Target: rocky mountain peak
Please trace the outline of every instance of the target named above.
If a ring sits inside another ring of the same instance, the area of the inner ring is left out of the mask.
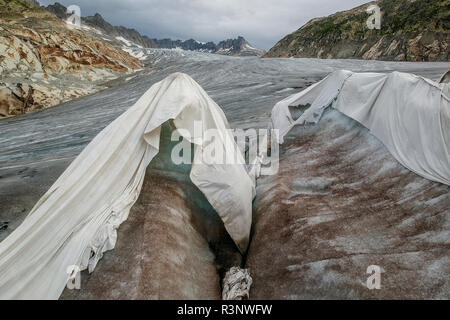
[[[217,53],[235,55],[261,56],[265,53],[264,50],[258,49],[251,46],[247,40],[243,36],[239,36],[235,39],[229,39],[222,41],[217,44],[216,49]]]
[[[67,8],[58,2],[56,2],[52,5],[48,5],[46,8],[47,11],[51,12],[61,19],[66,19],[68,15],[67,14]]]
[[[81,30],[71,29],[54,14],[35,4],[24,0],[0,0],[0,71],[2,78],[0,85],[0,117],[22,114],[38,109],[46,108],[102,89],[105,82],[117,78],[120,74],[129,73],[142,67],[140,61],[102,39],[93,37]],[[65,13],[65,7],[56,3],[51,9],[60,14]]]

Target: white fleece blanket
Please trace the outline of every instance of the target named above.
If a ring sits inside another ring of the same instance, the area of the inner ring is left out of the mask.
[[[219,139],[227,154],[242,157],[228,128],[226,117],[220,108],[193,79],[186,75],[177,73],[170,76],[150,88],[132,107],[99,133],[65,171],[48,191],[38,202],[24,221],[10,236],[0,243],[0,299],[58,299],[68,280],[67,267],[73,265],[92,272],[104,252],[114,248],[117,236],[116,229],[127,219],[130,209],[138,198],[148,164],[158,152],[159,148],[161,124],[172,118],[177,128],[193,133],[193,121],[203,121],[203,131],[216,128],[221,134]],[[202,161],[201,152],[207,142],[202,136],[187,136],[179,132],[195,145],[195,159],[190,174],[192,182],[201,190],[223,220],[227,230],[242,252],[247,248],[251,224],[252,200],[255,194],[254,182],[242,164],[207,164]]]
[[[272,126],[280,131],[280,143],[283,143],[284,137],[293,126],[308,123],[317,123],[325,109],[330,106],[359,122],[370,130],[372,134],[382,141],[393,156],[403,165],[412,171],[428,179],[450,185],[450,84],[439,84],[428,79],[410,74],[395,72],[389,74],[369,73],[354,73],[349,71],[341,70],[333,73],[324,79],[301,92],[293,95],[277,103],[272,111]],[[297,120],[293,120],[289,107],[312,104]]]

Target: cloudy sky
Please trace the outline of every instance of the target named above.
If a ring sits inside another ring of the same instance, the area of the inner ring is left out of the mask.
[[[239,35],[244,36],[252,45],[265,49],[272,47],[276,42],[287,34],[297,29],[312,18],[329,15],[338,11],[346,10],[370,1],[368,0],[94,0],[58,0],[66,7],[73,4],[80,6],[82,16],[92,15],[98,12],[111,24],[135,28],[140,32],[154,38],[168,38],[185,40],[191,38],[201,41],[218,41],[229,38],[235,38]],[[56,1],[39,0],[42,5],[52,4]]]

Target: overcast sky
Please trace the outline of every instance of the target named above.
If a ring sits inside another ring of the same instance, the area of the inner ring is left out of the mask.
[[[115,25],[121,25],[137,29],[140,33],[145,34],[153,38],[168,38],[185,40],[191,38],[201,41],[218,41],[243,35],[252,45],[260,48],[268,49],[284,36],[296,30],[312,18],[324,16],[340,11],[346,10],[370,1],[368,0],[94,0],[58,0],[67,7],[72,4],[80,6],[82,16],[92,15],[98,12],[109,22]],[[42,5],[52,4],[56,1],[39,0]]]

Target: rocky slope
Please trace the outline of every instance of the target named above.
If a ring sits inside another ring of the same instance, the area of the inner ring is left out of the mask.
[[[102,88],[105,81],[117,78],[120,74],[129,73],[141,67],[140,61],[105,41],[90,36],[80,30],[70,28],[54,15],[30,2],[21,0],[0,0],[0,71],[1,75],[0,92],[0,117],[4,117],[22,114],[35,110],[50,107],[77,97],[92,93]]]
[[[98,13],[93,16],[82,17],[82,23],[96,31],[97,35],[104,37],[116,44],[123,45],[125,40],[136,46],[147,48],[155,48],[180,49],[194,51],[214,53],[227,55],[242,56],[262,56],[266,51],[252,47],[241,35],[235,39],[230,39],[222,41],[217,44],[213,42],[200,42],[194,39],[184,40],[174,40],[167,38],[163,39],[149,38],[148,36],[142,35],[134,29],[127,28],[122,26],[114,26],[109,23]],[[46,9],[65,21],[68,16],[66,7],[57,2],[55,4],[47,6]]]
[[[256,48],[250,45],[243,37],[240,36],[236,39],[230,39],[223,41],[219,42],[216,47],[216,53],[221,54],[229,55],[250,56],[261,56],[266,53],[264,50]]]
[[[314,19],[309,22],[293,33],[280,40],[264,57],[351,58],[405,61],[449,61],[450,25],[450,2],[446,0],[377,0],[348,11],[336,13],[328,17]],[[381,10],[381,29],[367,29],[366,22],[370,15],[365,10],[372,4],[378,5]]]

